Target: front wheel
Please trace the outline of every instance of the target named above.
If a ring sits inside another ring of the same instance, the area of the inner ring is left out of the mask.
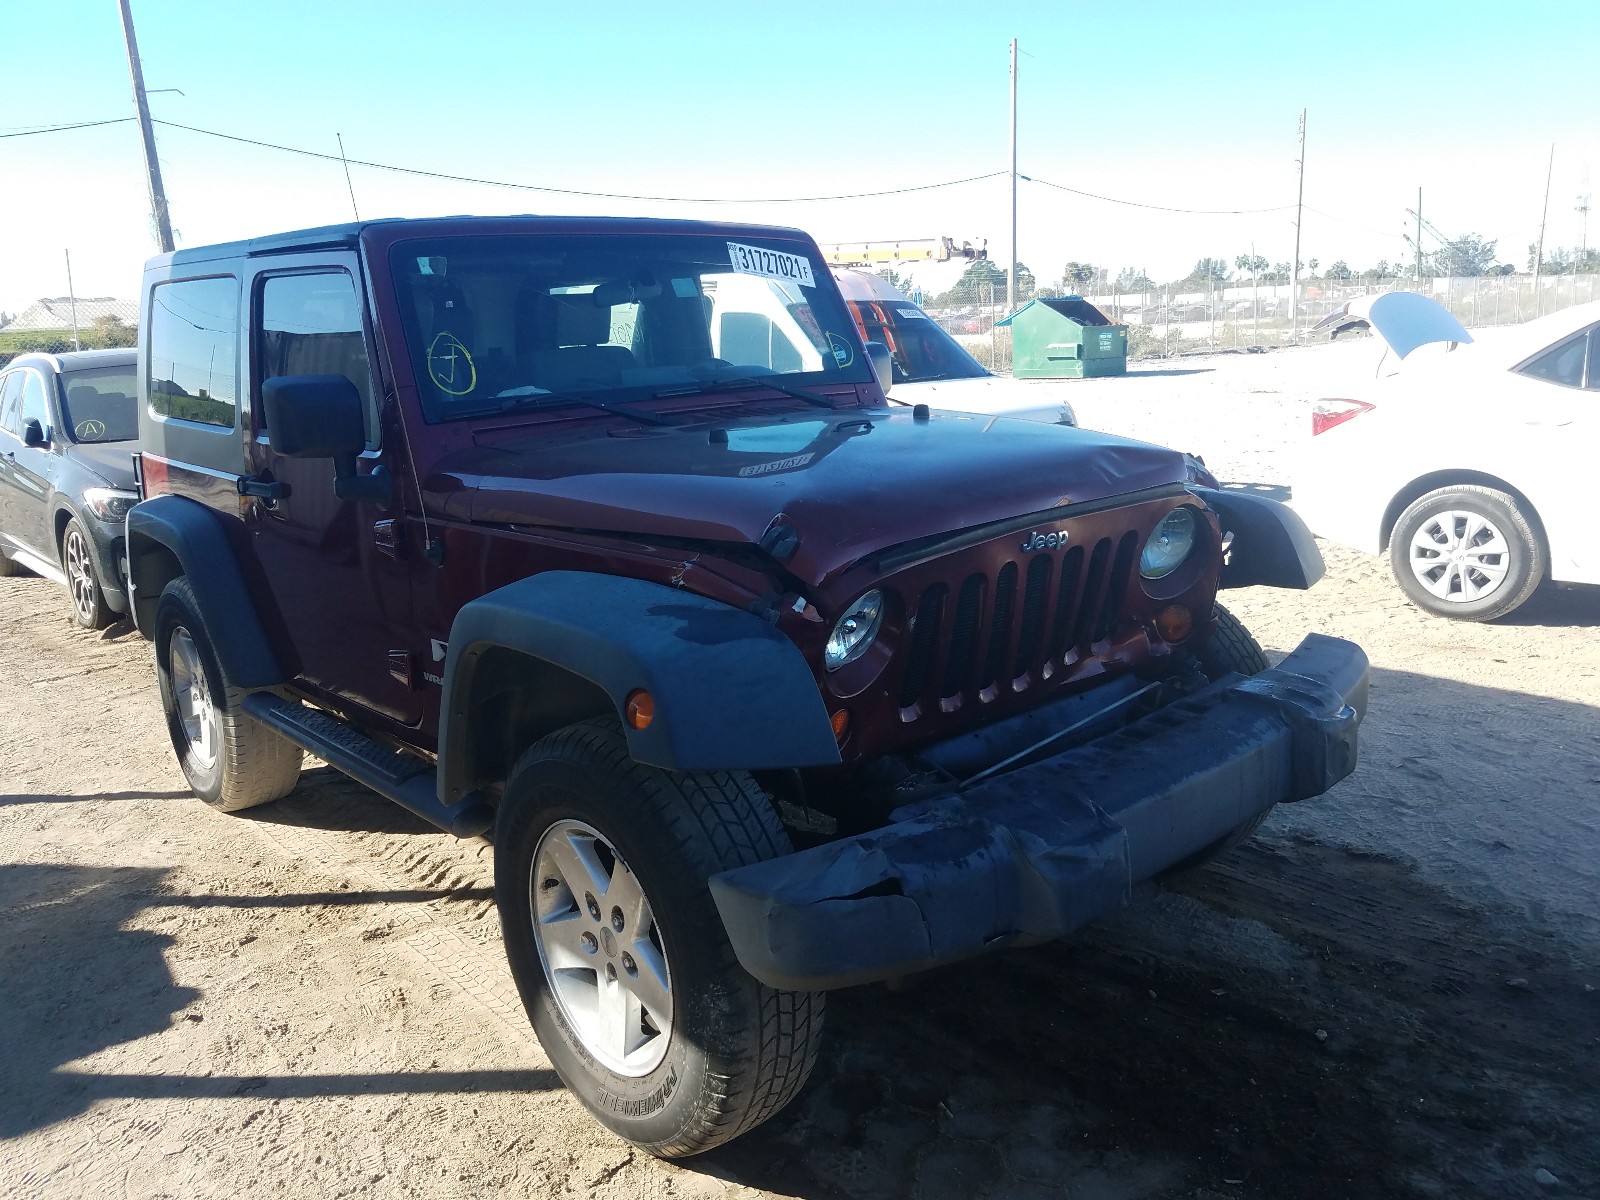
[[[1431,613],[1455,619],[1485,621],[1504,616],[1523,604],[1541,583],[1547,567],[1543,541],[1514,497],[1501,491],[1470,485],[1460,485],[1431,491],[1411,504],[1398,519],[1390,539],[1391,568],[1401,589],[1418,606]]]
[[[68,582],[75,619],[80,626],[87,629],[100,629],[111,623],[114,614],[107,603],[95,565],[93,545],[78,519],[74,517],[67,522],[62,541],[62,562]]]
[[[643,766],[630,758],[622,731],[612,722],[590,720],[539,740],[514,766],[500,804],[495,835],[496,896],[510,967],[535,1030],[564,1083],[604,1126],[653,1154],[674,1159],[710,1150],[769,1119],[797,1094],[814,1065],[821,1034],[824,996],[773,990],[757,982],[738,965],[707,886],[711,874],[788,852],[790,846],[769,801],[743,772],[676,773]]]
[[[1198,655],[1201,668],[1208,679],[1216,681],[1230,674],[1254,675],[1269,668],[1270,664],[1261,646],[1240,620],[1218,603],[1213,611],[1218,625],[1210,640]],[[1264,821],[1269,813],[1263,812],[1232,830],[1221,838],[1161,873],[1159,879],[1166,880],[1190,871],[1221,856],[1250,838]]]
[[[286,796],[297,783],[303,761],[301,748],[247,715],[242,708],[243,692],[226,684],[206,625],[188,579],[180,576],[165,587],[158,602],[154,636],[160,694],[172,743],[190,787],[210,805],[228,813],[244,810]]]

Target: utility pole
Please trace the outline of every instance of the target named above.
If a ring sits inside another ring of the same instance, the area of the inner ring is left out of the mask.
[[[1257,264],[1255,246],[1252,238],[1251,245],[1252,303],[1252,345],[1260,346],[1259,331],[1259,299],[1258,282],[1259,270]]]
[[[1419,185],[1416,213],[1417,225],[1417,233],[1415,243],[1415,277],[1418,290],[1421,291],[1422,271],[1422,248],[1421,244],[1422,232],[1422,189]]]
[[[1587,219],[1590,209],[1591,195],[1588,191],[1588,175],[1586,169],[1584,179],[1584,192],[1579,195],[1574,210],[1580,215],[1581,225],[1581,233],[1580,252],[1577,269],[1581,269],[1587,263]]]
[[[1006,316],[1016,312],[1016,38],[1011,38],[1011,261],[1006,264],[1005,275],[1005,304]]]
[[[1553,171],[1554,144],[1552,144],[1549,162],[1547,169],[1547,182],[1541,219],[1540,232],[1536,250],[1533,279],[1535,316],[1541,315],[1542,307],[1542,299],[1539,288],[1540,278],[1542,271],[1542,255],[1546,229],[1551,178]]]
[[[74,350],[81,350],[79,334],[79,329],[76,312],[75,289],[73,283],[70,262],[70,250],[64,250],[66,265],[67,279],[69,286],[69,300],[71,311]]]
[[[1299,184],[1297,198],[1295,227],[1296,231],[1292,272],[1291,297],[1291,344],[1298,344],[1298,329],[1299,283],[1305,152],[1306,109],[1302,109],[1299,120]]]
[[[133,92],[142,136],[149,191],[157,241],[162,252],[169,253],[175,249],[167,203],[157,155],[129,0],[118,0],[125,39]]]

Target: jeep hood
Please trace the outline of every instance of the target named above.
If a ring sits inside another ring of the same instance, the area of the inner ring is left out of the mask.
[[[786,567],[814,584],[822,584],[866,554],[912,540],[1036,512],[1186,482],[1186,465],[1180,453],[1114,436],[1039,422],[938,412],[919,421],[910,409],[846,409],[667,427],[584,420],[532,428],[480,431],[476,445],[445,457],[423,482],[426,506],[442,516],[494,525],[546,527],[649,538],[758,545],[774,525],[787,525],[799,539]]]

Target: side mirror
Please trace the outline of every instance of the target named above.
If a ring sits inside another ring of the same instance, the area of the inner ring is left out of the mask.
[[[893,372],[892,357],[889,349],[884,343],[869,341],[864,344],[866,352],[882,391],[887,395],[891,389]]]
[[[41,447],[46,445],[46,440],[41,422],[36,418],[29,418],[23,422],[23,440],[25,445],[29,447]]]
[[[336,494],[341,498],[385,503],[392,498],[392,480],[381,467],[365,477],[356,474],[356,458],[365,447],[363,403],[354,385],[344,375],[303,375],[272,377],[262,382],[261,392],[267,428],[275,454],[295,458],[332,458],[334,467]]]

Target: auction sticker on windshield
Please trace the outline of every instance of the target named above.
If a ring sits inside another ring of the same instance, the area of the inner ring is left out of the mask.
[[[765,277],[812,287],[816,286],[810,262],[806,257],[729,241],[728,246],[731,264],[736,272]]]

